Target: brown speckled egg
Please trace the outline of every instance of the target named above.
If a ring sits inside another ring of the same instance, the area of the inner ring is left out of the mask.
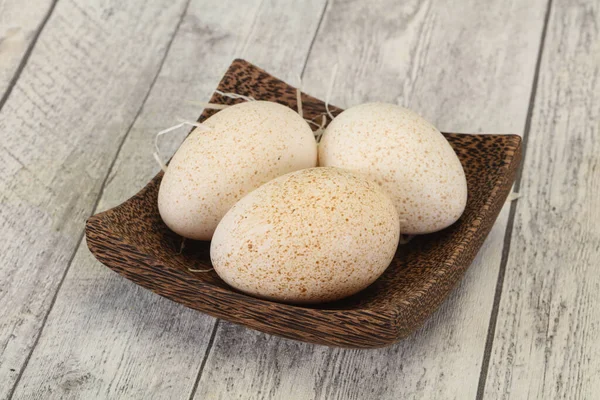
[[[392,201],[377,184],[354,172],[335,168],[313,168],[295,172],[276,178],[250,193],[233,206],[218,225],[211,244],[210,254],[215,271],[225,282],[245,293],[272,300],[294,303],[314,303],[332,301],[351,295],[365,288],[381,275],[393,258],[399,239],[398,215]]]
[[[288,107],[273,102],[258,101],[242,103],[225,109],[208,118],[203,124],[213,131],[194,130],[182,144],[172,159],[162,180],[158,197],[158,205],[161,217],[170,229],[184,237],[200,240],[210,240],[218,223],[235,202],[254,189],[274,178],[292,171],[313,167],[317,164],[317,147],[312,131],[304,119]]]
[[[463,214],[467,199],[467,184],[463,168],[456,154],[442,134],[430,123],[414,112],[396,105],[381,103],[367,103],[348,109],[335,118],[326,129],[319,147],[319,165],[337,167],[360,171],[381,185],[394,201],[399,215],[403,234],[425,234],[443,229],[454,223]]]

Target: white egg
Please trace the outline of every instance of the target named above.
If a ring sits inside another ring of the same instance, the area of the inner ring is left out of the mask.
[[[467,197],[467,184],[463,168],[456,154],[444,136],[430,123],[414,112],[396,105],[381,103],[369,103],[353,107],[343,112],[333,120],[327,128],[319,146],[319,165],[345,168],[362,172],[380,184],[392,198],[398,211],[403,234],[424,234],[440,230],[449,226],[459,219],[465,209]]]
[[[295,303],[316,303],[336,300],[353,294],[365,288],[378,278],[389,265],[395,253],[399,238],[398,216],[392,201],[377,184],[354,172],[335,168],[312,168],[291,173],[275,179],[250,193],[233,206],[218,225],[211,244],[210,254],[215,271],[225,282],[243,292],[267,299]]]
[[[257,101],[242,103],[225,109],[208,118],[204,123],[211,131],[196,129],[185,140],[172,159],[162,180],[158,197],[158,206],[162,219],[174,232],[191,239],[210,240],[218,223],[235,202],[254,189],[274,178],[292,171],[313,167],[317,164],[317,148],[311,128],[296,112],[285,106],[273,102]]]

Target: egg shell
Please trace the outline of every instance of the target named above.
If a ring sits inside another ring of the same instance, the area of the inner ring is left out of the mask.
[[[353,294],[367,287],[380,276],[390,263],[396,251],[400,233],[397,212],[392,201],[377,184],[354,172],[335,168],[312,168],[291,173],[275,179],[255,190],[235,204],[218,225],[211,244],[210,254],[215,271],[227,283],[240,291],[263,298],[290,303],[316,303],[336,300]]]
[[[202,125],[211,128],[210,132],[196,129],[186,138],[172,159],[162,180],[158,197],[158,204],[160,215],[169,228],[184,237],[200,240],[210,240],[219,221],[237,200],[269,180],[292,171],[317,166],[317,146],[312,131],[306,121],[289,108],[274,102],[256,101],[242,103],[226,108],[207,119]]]
[[[368,103],[347,109],[335,118],[327,128],[319,145],[319,165],[340,167],[362,172],[382,186],[394,201],[400,218],[402,234],[422,234],[434,232],[447,227],[457,221],[465,209],[467,198],[467,182],[460,160],[444,136],[430,123],[414,112],[393,104],[379,103]]]

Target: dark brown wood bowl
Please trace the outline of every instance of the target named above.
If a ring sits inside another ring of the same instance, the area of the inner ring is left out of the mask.
[[[223,282],[214,271],[207,273],[192,272],[187,269],[210,269],[209,242],[189,242],[180,255],[181,237],[170,231],[160,218],[157,206],[157,195],[162,176],[162,171],[136,195],[117,207],[90,217],[86,226],[87,245],[96,258],[110,268],[134,282],[164,297],[210,315],[265,332],[297,340],[333,346],[363,348],[382,347],[402,339],[421,326],[429,315],[435,311],[459,281],[481,247],[504,203],[514,180],[521,157],[521,137],[514,135],[488,135],[444,134],[461,159],[468,181],[468,200],[465,212],[458,222],[443,231],[418,237],[406,245],[400,246],[392,263],[382,276],[365,290],[344,300],[315,306],[298,306],[267,301],[240,293]],[[256,99],[274,101],[296,109],[296,94],[294,88],[243,60],[235,60],[219,84],[219,90],[252,96]],[[304,117],[313,118],[325,113],[324,102],[303,93]],[[215,103],[233,104],[239,101],[215,94],[211,101]],[[217,111],[205,109],[199,120],[203,120]],[[330,107],[336,115],[343,110]]]

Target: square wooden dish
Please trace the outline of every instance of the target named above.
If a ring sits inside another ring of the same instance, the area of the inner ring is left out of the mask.
[[[136,195],[117,207],[90,217],[85,228],[88,248],[102,263],[135,283],[169,299],[210,315],[268,333],[303,341],[334,346],[365,348],[387,346],[405,337],[422,325],[427,317],[435,311],[462,277],[486,238],[508,195],[521,159],[521,138],[515,135],[488,135],[444,134],[459,156],[467,175],[469,195],[465,213],[458,222],[441,232],[417,237],[407,245],[400,246],[392,263],[382,276],[367,289],[342,301],[314,306],[296,306],[258,299],[236,291],[223,282],[215,273],[193,273],[188,268],[210,269],[209,242],[191,242],[180,255],[181,238],[168,229],[161,219],[157,207],[157,195],[162,176],[162,171]],[[294,88],[243,60],[234,60],[219,85],[218,90],[252,96],[256,99],[274,101],[296,109],[296,94]],[[311,119],[325,112],[324,102],[303,94],[304,115]],[[211,102],[232,104],[240,102],[214,94]],[[199,120],[203,120],[216,111],[206,109]],[[342,111],[333,107],[334,115]]]

